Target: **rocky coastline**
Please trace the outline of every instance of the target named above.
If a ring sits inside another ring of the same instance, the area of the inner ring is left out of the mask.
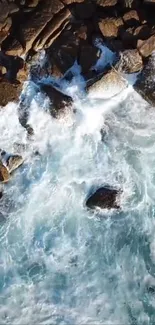
[[[50,112],[55,119],[72,107],[72,98],[59,89],[56,82],[62,78],[71,81],[73,76],[71,69],[75,62],[81,67],[81,74],[86,81],[86,92],[91,96],[98,90],[103,90],[112,82],[123,89],[127,86],[124,74],[140,73],[134,86],[136,91],[153,106],[155,106],[155,82],[154,73],[155,67],[154,63],[155,39],[155,0],[150,0],[5,0],[0,2],[0,110],[10,102],[17,102],[19,109],[19,122],[26,129],[29,136],[33,135],[33,129],[28,123],[28,114],[24,100],[20,96],[24,81],[29,79],[37,83],[39,91],[48,97],[54,107]],[[22,157],[16,154],[10,155],[4,160],[5,153],[2,147],[0,165],[0,182],[7,182],[10,178],[10,173],[24,162]],[[100,72],[95,67],[97,62],[100,58],[101,52],[96,43],[97,38],[115,54],[116,61],[112,65],[100,66]],[[110,208],[114,206],[117,191],[111,190],[112,199],[108,199],[111,191],[103,189],[102,196],[107,197],[107,204],[97,204]],[[45,50],[45,59],[42,66],[35,64],[42,50]],[[45,84],[41,82],[42,77],[53,77],[56,84]]]

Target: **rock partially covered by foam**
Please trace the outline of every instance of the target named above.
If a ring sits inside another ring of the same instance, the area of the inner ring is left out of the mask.
[[[144,67],[141,73],[140,73],[134,86],[135,90],[147,101],[152,105],[155,106],[155,54],[150,57],[148,62]]]
[[[119,61],[116,65],[115,68],[117,68],[119,72],[129,73],[133,73],[137,72],[141,70],[143,66],[143,61],[141,56],[137,50],[136,49],[132,49],[130,50],[126,50],[121,52],[121,56]]]
[[[120,192],[118,189],[106,187],[101,187],[94,193],[90,196],[86,202],[86,206],[91,209],[99,208],[104,209],[119,209],[120,207],[118,200],[119,194],[120,196]]]
[[[43,93],[49,97],[51,104],[50,108],[50,112],[53,117],[58,118],[64,116],[67,112],[69,109],[70,111],[73,101],[71,97],[65,94],[58,89],[49,84],[41,84],[40,82],[40,88]]]
[[[7,170],[6,165],[5,167],[1,161],[0,162],[0,182],[3,182],[4,183],[9,181],[10,177],[10,175],[8,169]]]
[[[17,154],[9,154],[2,150],[1,151],[1,158],[3,163],[7,169],[9,173],[10,173],[19,167],[23,164],[24,160],[22,156]]]
[[[128,86],[127,80],[118,72],[114,69],[111,69],[108,73],[101,75],[100,79],[96,81],[90,85],[89,84],[87,88],[89,96],[89,97],[94,98],[110,98],[118,94]]]

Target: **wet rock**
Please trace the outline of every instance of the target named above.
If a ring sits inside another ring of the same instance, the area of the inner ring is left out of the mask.
[[[91,209],[99,208],[104,209],[119,209],[120,207],[120,205],[118,201],[118,197],[120,193],[120,191],[116,189],[107,187],[100,187],[95,193],[90,196],[86,202],[86,206]]]
[[[24,66],[24,62],[23,59],[17,56],[13,57],[15,56],[8,55],[0,51],[0,66],[5,67],[5,68],[7,72],[5,76],[5,77],[8,81],[12,82],[12,83],[16,81],[17,75],[17,74],[21,68],[22,70]]]
[[[59,90],[55,88],[51,85],[47,84],[41,84],[40,82],[40,88],[43,93],[49,97],[51,104],[50,108],[50,112],[53,117],[58,118],[64,116],[64,114],[70,110],[72,105],[73,101],[71,97],[65,94]]]
[[[155,54],[149,58],[148,62],[144,67],[141,73],[140,73],[134,86],[135,90],[147,101],[153,106],[155,106],[155,66]]]
[[[18,102],[19,96],[21,90],[21,86],[18,84],[11,84],[7,81],[2,80],[0,83],[0,106],[5,106],[10,102]]]
[[[99,50],[95,47],[88,44],[84,42],[81,46],[80,49],[79,57],[78,58],[78,62],[81,67],[82,71],[82,74],[84,74],[88,72],[96,63],[98,59],[100,54]]]
[[[6,166],[9,172],[10,173],[16,169],[23,164],[24,161],[21,155],[13,154],[9,154],[4,151],[5,150],[0,150],[1,159],[3,164],[4,166],[5,164],[5,168]]]
[[[9,181],[10,177],[10,175],[8,169],[4,166],[2,162],[0,160],[0,182],[3,182],[4,183]]]
[[[108,73],[104,74],[101,75],[100,79],[89,85],[88,85],[87,89],[88,93],[91,98],[110,98],[118,94],[127,87],[127,81],[124,79],[120,73],[113,69],[111,69]]]
[[[17,155],[9,155],[6,160],[6,164],[8,169],[10,173],[22,165],[24,161],[22,157],[23,156]]]
[[[47,51],[48,59],[49,63],[53,66],[57,67],[57,69],[62,75],[66,73],[66,71],[72,67],[74,63],[77,58],[79,49],[79,40],[77,36],[71,31],[64,31],[58,38]]]
[[[120,55],[121,57],[119,61],[116,65],[115,68],[117,68],[119,72],[129,73],[133,73],[137,72],[141,70],[143,66],[143,62],[142,58],[137,50],[126,50],[122,52],[121,53]]]
[[[126,24],[131,27],[134,26],[138,26],[140,22],[139,16],[136,10],[130,10],[130,11],[124,14],[123,19],[125,23]]]
[[[137,44],[137,48],[140,54],[145,58],[149,56],[153,53],[154,50],[155,52],[155,35],[152,35],[151,37],[146,40],[138,40]]]
[[[109,38],[113,38],[118,37],[119,34],[121,29],[123,26],[123,20],[120,18],[104,18],[106,19],[102,19],[99,23],[99,27],[101,32],[104,37]]]

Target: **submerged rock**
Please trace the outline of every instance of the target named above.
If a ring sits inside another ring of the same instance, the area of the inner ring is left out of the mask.
[[[149,59],[148,63],[145,65],[141,73],[140,73],[134,86],[135,90],[147,101],[152,105],[155,106],[155,55],[152,55]]]
[[[107,187],[100,187],[95,193],[90,196],[86,202],[86,206],[91,209],[96,209],[94,208],[98,207],[102,209],[119,209],[120,207],[120,206],[117,200],[118,200],[118,196],[120,192],[118,189],[111,188]]]
[[[113,69],[111,69],[108,73],[104,74],[101,75],[100,79],[96,81],[87,87],[88,93],[91,96],[89,97],[100,98],[110,98],[118,94],[127,87],[128,83],[127,82],[120,73]]]
[[[0,182],[3,182],[4,183],[9,181],[10,177],[10,175],[8,169],[7,170],[6,166],[3,165],[2,161],[0,161]]]
[[[49,98],[51,103],[50,112],[53,117],[58,118],[60,117],[69,110],[70,110],[72,105],[73,101],[71,97],[65,94],[51,85],[47,84],[40,84],[40,88],[42,92],[46,94]]]

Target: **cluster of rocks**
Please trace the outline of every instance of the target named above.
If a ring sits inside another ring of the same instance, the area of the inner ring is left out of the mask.
[[[113,51],[118,55],[118,61],[115,66],[115,69],[120,72],[131,73],[140,71],[147,63],[147,61],[155,49],[155,0],[3,0],[0,4],[0,44],[1,48],[0,57],[1,76],[0,91],[0,105],[5,106],[7,102],[17,99],[21,89],[21,85],[17,83],[17,79],[21,84],[27,78],[28,72],[28,68],[39,51],[43,49],[46,51],[46,64],[42,67],[38,73],[38,77],[50,75],[59,78],[64,77],[71,78],[71,74],[65,74],[73,65],[76,60],[81,67],[81,72],[86,79],[96,76],[96,72],[94,67],[100,55],[100,51],[94,41],[97,37]],[[11,82],[11,91],[9,96],[9,90],[8,81]],[[31,67],[31,77],[35,71]],[[24,61],[20,58],[24,56]],[[137,85],[136,89],[139,90]]]

